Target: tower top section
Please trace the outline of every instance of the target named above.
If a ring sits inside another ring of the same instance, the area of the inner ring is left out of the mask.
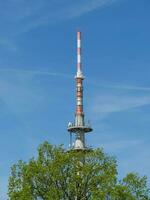
[[[77,73],[76,78],[84,78],[82,72],[82,60],[81,53],[82,55],[81,49],[82,51],[81,46],[81,33],[79,30],[77,33]]]

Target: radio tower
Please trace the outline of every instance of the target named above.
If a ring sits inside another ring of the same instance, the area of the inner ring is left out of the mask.
[[[91,128],[89,123],[86,124],[85,122],[83,108],[83,83],[84,77],[82,73],[81,58],[81,32],[77,32],[77,73],[75,77],[76,83],[76,106],[75,119],[74,123],[69,122],[68,126],[68,130],[70,133],[70,149],[75,150],[90,150],[87,145],[85,141],[85,134],[92,131],[92,128]],[[73,133],[75,137],[71,137]]]

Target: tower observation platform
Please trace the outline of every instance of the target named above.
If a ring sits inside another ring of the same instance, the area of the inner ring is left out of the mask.
[[[67,129],[70,134],[70,145],[69,145],[71,150],[87,150],[85,151],[92,149],[88,146],[87,145],[85,139],[85,134],[90,132],[94,129],[92,129],[90,123],[85,123],[83,108],[83,83],[84,77],[82,73],[81,64],[81,32],[77,32],[77,73],[75,77],[76,83],[76,105],[75,120],[73,123],[69,122],[68,124],[68,128]],[[74,140],[73,138],[74,135]]]

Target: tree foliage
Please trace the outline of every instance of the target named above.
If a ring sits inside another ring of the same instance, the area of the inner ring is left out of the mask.
[[[117,176],[117,166],[115,158],[111,157],[104,153],[102,149],[98,149],[88,152],[72,151],[66,152],[62,146],[58,146],[58,147],[51,145],[47,142],[46,142],[39,146],[37,159],[31,159],[27,163],[20,161],[16,164],[12,166],[11,175],[9,179],[9,183],[8,194],[10,200],[108,200],[149,200],[149,191],[147,187],[147,182],[146,177],[140,177],[136,174],[131,173],[126,176],[122,181],[118,181]]]

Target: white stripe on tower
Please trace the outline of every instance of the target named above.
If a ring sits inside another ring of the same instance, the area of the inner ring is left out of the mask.
[[[78,74],[81,74],[81,32],[78,31],[77,34],[77,70]]]

